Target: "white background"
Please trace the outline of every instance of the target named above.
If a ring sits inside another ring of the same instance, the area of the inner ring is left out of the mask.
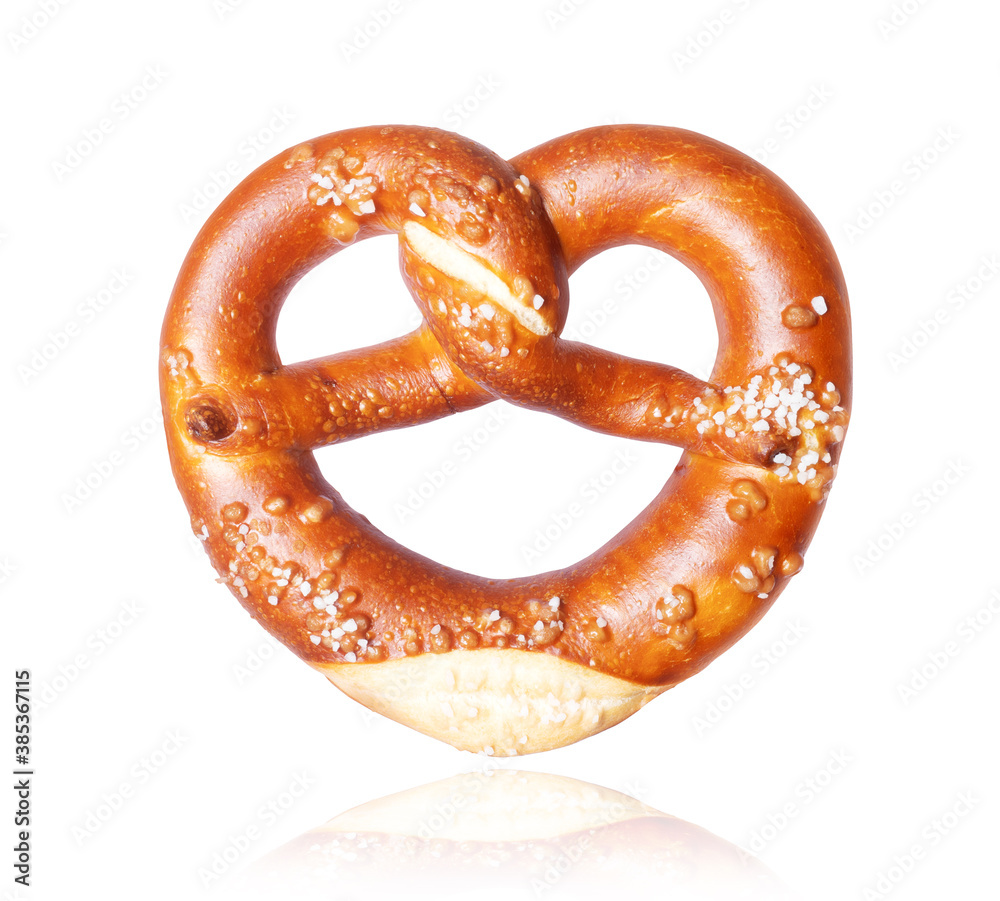
[[[271,155],[313,136],[358,125],[408,122],[456,129],[508,157],[566,131],[613,121],[689,127],[760,157],[804,198],[830,233],[847,276],[855,325],[856,405],[838,479],[805,567],[757,629],[707,669],[608,733],[516,763],[621,790],[758,854],[789,885],[813,899],[980,897],[994,885],[1000,798],[995,690],[1000,672],[996,346],[998,302],[996,5],[976,2],[611,1],[479,4],[442,0],[347,3],[186,0],[165,5],[11,0],[0,15],[3,142],[0,250],[5,322],[0,334],[5,466],[0,544],[4,679],[27,667],[33,674],[33,888],[16,892],[4,850],[0,892],[18,898],[200,897],[199,869],[253,825],[258,835],[238,866],[356,804],[482,765],[480,760],[365,712],[264,635],[212,576],[172,482],[157,414],[158,332],[174,277],[195,234],[222,192]],[[621,442],[520,410],[481,443],[490,408],[329,450],[319,461],[345,498],[391,535],[445,563],[496,577],[555,568],[594,550],[654,497],[677,455],[670,449]],[[570,326],[595,344],[708,373],[716,346],[706,296],[692,276],[673,262],[630,247],[604,255],[574,275]],[[286,361],[385,340],[414,326],[415,312],[398,276],[394,241],[382,238],[354,248],[308,277],[289,300],[278,337]],[[523,549],[624,451],[636,457],[613,487],[535,561]],[[410,494],[449,459],[459,470],[415,512]],[[267,823],[258,812],[301,776],[311,789]],[[6,705],[2,766],[12,765],[13,708]],[[110,818],[92,819],[125,784],[129,795]],[[15,840],[9,814],[1,847]]]

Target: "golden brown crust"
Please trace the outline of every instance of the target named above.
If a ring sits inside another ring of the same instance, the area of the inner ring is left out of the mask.
[[[432,129],[392,126],[338,132],[286,151],[254,172],[224,201],[199,234],[177,280],[162,334],[161,387],[171,458],[178,484],[216,570],[249,612],[296,653],[320,669],[489,647],[537,652],[641,686],[672,686],[702,668],[755,624],[801,565],[833,476],[847,423],[851,385],[849,308],[843,278],[828,237],[800,200],[770,172],[733,149],[689,132],[661,127],[609,126],[567,135],[505,162],[471,141]],[[448,569],[409,551],[376,530],[323,479],[310,452],[319,446],[472,408],[500,397],[618,435],[679,445],[687,451],[659,495],[631,525],[594,554],[565,570],[512,580],[491,580]],[[559,338],[568,305],[567,275],[600,250],[624,243],[642,243],[670,253],[695,271],[709,291],[719,329],[719,353],[709,384],[665,365],[633,360]],[[273,335],[280,306],[299,276],[356,239],[397,231],[404,277],[426,320],[418,331],[383,345],[286,367],[279,359]]]

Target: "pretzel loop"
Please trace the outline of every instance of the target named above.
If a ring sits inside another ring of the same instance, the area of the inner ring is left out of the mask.
[[[811,304],[839,306],[844,287],[822,252],[811,268],[778,269],[757,264],[762,256],[780,259],[799,252],[797,238],[818,226],[795,196],[767,172],[725,146],[680,130],[631,127],[594,128],[555,140],[513,160],[525,194],[540,194],[566,254],[570,272],[599,251],[624,243],[639,243],[667,252],[695,270],[709,290],[720,336],[719,358],[710,384],[669,366],[632,359],[558,337],[554,332],[521,329],[517,359],[509,359],[510,328],[497,329],[494,307],[477,287],[435,278],[434,258],[401,236],[404,275],[431,328],[455,364],[472,380],[512,403],[549,412],[598,431],[666,443],[727,460],[767,465],[775,458],[792,457],[803,429],[785,403],[759,412],[740,403],[753,390],[752,379],[782,382],[775,391],[792,391],[797,371],[770,373],[776,357],[809,360],[825,345],[828,329],[808,329],[820,318]],[[760,231],[757,220],[763,210],[771,211],[768,231]],[[813,444],[830,445],[829,434]],[[536,305],[544,306],[545,298],[536,294]],[[460,303],[466,315],[456,317]]]
[[[209,218],[182,267],[163,326],[160,388],[172,466],[193,524],[221,578],[256,620],[348,694],[380,712],[464,749],[513,754],[557,747],[616,724],[665,689],[698,671],[751,628],[801,566],[836,469],[850,402],[850,316],[842,276],[829,240],[802,202],[770,172],[731,148],[681,130],[638,126],[596,128],[565,136],[506,162],[475,143],[439,130],[395,126],[340,131],[284,152],[247,177]],[[686,452],[661,492],[634,522],[593,555],[564,570],[516,579],[485,579],[441,566],[396,544],[348,506],[318,470],[312,449],[379,430],[406,427],[499,399],[551,413],[607,433],[680,445]],[[605,248],[632,242],[660,248],[694,269],[709,292],[719,330],[719,354],[709,383],[661,363],[634,360],[560,338],[569,300],[567,274]],[[276,320],[287,295],[302,274],[358,239],[393,232],[399,235],[402,276],[425,318],[419,330],[377,346],[286,366],[275,345]]]
[[[525,245],[538,249],[525,263],[535,280],[557,295],[566,280],[558,256],[544,253],[554,242],[539,203],[531,210],[513,187],[516,178],[509,165],[479,146],[446,133],[417,129],[392,128],[347,131],[296,148],[283,160],[265,164],[267,191],[251,196],[232,195],[208,224],[202,238],[212,255],[190,258],[181,279],[189,273],[187,321],[196,323],[170,367],[186,379],[196,376],[206,388],[188,401],[184,415],[189,436],[214,455],[234,456],[282,448],[311,449],[371,431],[422,422],[494,399],[456,371],[425,330],[375,348],[288,367],[281,366],[274,339],[278,314],[292,286],[306,271],[358,239],[398,231],[433,194],[436,226],[477,245],[487,242],[496,267]],[[301,416],[302,397],[314,404],[312,416]],[[446,165],[434,156],[443,144]],[[197,356],[196,370],[187,364]]]

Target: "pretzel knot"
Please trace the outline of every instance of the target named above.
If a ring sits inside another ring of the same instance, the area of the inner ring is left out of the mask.
[[[687,131],[647,126],[601,127],[563,136],[507,162],[472,141],[435,129],[393,126],[337,132],[283,152],[244,180],[208,220],[182,266],[161,335],[161,391],[172,467],[194,525],[219,575],[256,620],[341,689],[370,708],[460,748],[499,754],[527,753],[564,745],[618,723],[661,692],[703,668],[755,624],[801,565],[833,477],[848,420],[851,374],[849,309],[843,278],[829,239],[799,198],[769,171],[731,148]],[[499,399],[557,415],[604,433],[678,445],[686,451],[661,492],[633,523],[591,556],[564,570],[510,580],[486,579],[443,567],[396,544],[348,506],[320,474],[311,450],[374,431],[413,425]],[[709,292],[719,332],[718,358],[708,383],[667,365],[633,359],[560,338],[569,304],[568,276],[591,256],[627,242],[663,249],[695,271]],[[301,275],[360,238],[398,233],[403,278],[424,316],[420,329],[381,345],[290,365],[282,364],[274,341],[282,301]]]

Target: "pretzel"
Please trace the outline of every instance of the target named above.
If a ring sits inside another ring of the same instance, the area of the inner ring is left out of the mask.
[[[800,199],[767,169],[731,148],[691,132],[653,126],[607,126],[563,136],[507,162],[474,142],[436,129],[393,126],[345,130],[296,146],[266,163],[237,186],[207,221],[181,268],[162,330],[161,393],[174,478],[219,577],[258,622],[343,691],[374,710],[462,749],[508,756],[559,747],[618,723],[660,693],[699,671],[754,626],[801,566],[833,478],[848,421],[851,381],[849,309],[843,277],[828,237]],[[449,569],[402,547],[368,523],[324,480],[310,451],[329,444],[476,408],[497,398],[557,415],[603,433],[677,445],[685,450],[661,492],[629,526],[589,557],[563,570],[515,579],[488,579]],[[600,251],[629,242],[661,249],[693,269],[708,291],[719,331],[718,357],[708,383],[664,364],[636,360],[559,338],[569,307],[568,275]],[[377,346],[290,365],[281,363],[273,337],[282,303],[300,276],[352,242],[390,232],[398,234],[403,278],[425,317],[415,332]]]

